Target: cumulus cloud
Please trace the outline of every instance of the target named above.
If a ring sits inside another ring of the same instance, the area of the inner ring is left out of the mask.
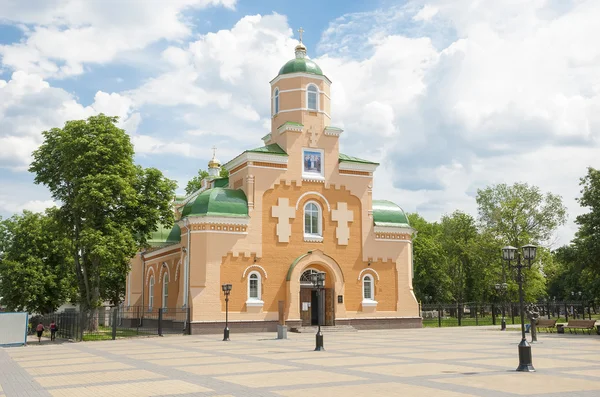
[[[160,40],[179,40],[189,36],[192,32],[192,28],[182,13],[188,9],[215,6],[222,6],[233,9],[237,0],[189,0],[149,1],[140,6],[139,2],[119,2],[117,10],[112,2],[77,0],[61,0],[35,1],[35,6],[31,1],[5,0],[0,10],[0,21],[7,21],[22,26],[34,25],[30,28],[24,27],[25,38],[19,43],[0,46],[0,55],[4,64],[12,68],[38,74],[47,77],[62,77],[83,74],[86,64],[103,64],[114,60],[120,53],[142,49],[151,44]]]

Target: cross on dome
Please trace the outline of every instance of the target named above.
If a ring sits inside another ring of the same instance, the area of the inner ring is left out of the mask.
[[[301,26],[298,30],[299,34],[299,40],[301,44],[302,42],[302,37],[304,30]]]

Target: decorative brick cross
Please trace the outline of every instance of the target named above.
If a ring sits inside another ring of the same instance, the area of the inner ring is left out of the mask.
[[[272,216],[278,218],[278,224],[276,230],[279,242],[289,242],[289,238],[291,234],[291,226],[289,220],[295,218],[295,208],[289,205],[289,198],[278,198],[278,206],[272,206]]]
[[[337,202],[337,210],[332,210],[332,220],[337,222],[338,226],[336,228],[336,236],[339,245],[348,245],[349,237],[350,230],[348,224],[349,222],[353,222],[353,211],[347,209],[347,203],[343,202]]]
[[[312,147],[316,147],[317,145],[317,134],[314,128],[311,126],[309,130],[310,135],[310,139],[309,146]]]

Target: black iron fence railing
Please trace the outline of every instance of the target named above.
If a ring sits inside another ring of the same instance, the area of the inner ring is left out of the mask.
[[[190,316],[189,308],[160,308],[150,309],[139,307],[113,307],[109,308],[101,308],[91,311],[84,312],[76,311],[68,311],[30,317],[30,330],[34,330],[41,321],[50,337],[50,325],[53,321],[57,326],[56,338],[80,341],[97,340],[112,340],[122,338],[145,336],[161,336],[169,334],[189,335],[191,331],[189,320]]]
[[[467,302],[450,304],[432,303],[421,303],[421,315],[423,319],[423,327],[437,327],[487,325],[500,325],[503,315],[507,324],[520,324],[520,313],[519,304],[515,302],[505,303],[492,303]],[[551,319],[556,319],[560,322],[568,322],[569,318],[574,319],[600,319],[600,312],[595,304],[580,301],[566,302],[542,302],[533,304],[540,317]],[[526,311],[529,304],[526,304]]]

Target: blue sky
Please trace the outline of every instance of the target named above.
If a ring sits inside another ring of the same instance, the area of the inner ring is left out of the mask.
[[[300,26],[308,52],[332,81],[333,123],[344,128],[340,146],[345,153],[382,162],[375,177],[374,196],[391,200],[432,220],[457,209],[476,215],[475,191],[493,183],[527,182],[563,196],[571,221],[558,231],[554,245],[567,243],[576,228],[572,221],[581,210],[576,202],[579,181],[587,166],[600,167],[597,154],[600,135],[600,51],[595,38],[600,36],[600,2],[589,0],[523,2],[506,0],[491,3],[472,0],[340,1],[222,0],[122,1],[116,14],[110,1],[58,0],[4,0],[0,18],[0,217],[26,209],[41,210],[53,203],[45,187],[32,185],[32,177],[26,170],[32,152],[41,142],[41,131],[101,112],[120,116],[122,127],[131,135],[140,165],[157,167],[182,187],[200,168],[204,168],[216,144],[220,160],[227,161],[246,148],[261,146],[260,138],[269,131],[269,82],[292,55]]]

